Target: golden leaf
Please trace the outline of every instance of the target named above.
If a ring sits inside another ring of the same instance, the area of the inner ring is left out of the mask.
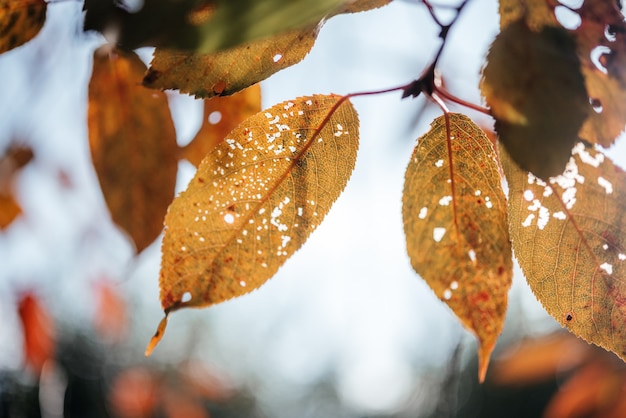
[[[276,105],[251,117],[232,131],[202,162],[186,190],[172,202],[165,220],[166,227],[163,240],[160,279],[161,301],[166,314],[181,308],[209,306],[250,292],[265,283],[293,253],[301,247],[311,233],[320,223],[345,187],[354,167],[358,145],[358,120],[356,112],[349,101],[337,95],[314,95]],[[165,319],[147,349],[148,354],[164,333]]]
[[[511,239],[516,256],[531,288],[548,313],[577,336],[626,358],[626,283],[624,279],[626,272],[626,204],[625,195],[626,173],[597,151],[580,143],[574,147],[573,154],[563,175],[551,178],[547,183],[520,168],[513,162],[504,149],[500,147],[501,160],[509,185],[509,214]]]
[[[205,156],[220,142],[224,139],[229,132],[246,119],[261,110],[261,92],[260,85],[256,84],[247,88],[242,91],[230,96],[205,99],[204,104],[203,122],[198,132],[194,138],[182,151],[182,157],[197,167]]]
[[[17,47],[27,42],[36,36],[44,25],[47,7],[47,3],[43,0],[0,0],[0,54]]]
[[[169,50],[157,48],[149,70],[144,79],[144,86],[157,89],[178,89],[182,93],[188,93],[201,98],[229,95],[261,81],[281,70],[300,62],[310,51],[324,22],[324,19],[318,23],[280,33],[271,37],[247,42],[226,50],[208,54],[197,54],[187,51]],[[328,15],[328,19],[339,14],[361,12],[384,6],[391,0],[358,0],[345,2],[334,12]]]
[[[464,115],[450,113],[450,140],[447,135],[445,116],[435,119],[429,132],[419,139],[406,172],[403,199],[403,215],[408,253],[414,270],[428,283],[438,297],[452,309],[463,325],[475,334],[479,341],[479,378],[484,379],[490,355],[503,326],[507,305],[507,297],[512,275],[512,260],[507,228],[506,203],[500,183],[500,177],[493,147],[480,128]]]
[[[95,51],[92,76],[89,85],[88,121],[89,137],[92,158],[108,208],[114,221],[132,237],[138,253],[151,244],[161,232],[165,213],[174,195],[177,167],[178,150],[173,123],[165,94],[142,88],[140,81],[146,67],[134,53],[107,52],[106,46]]]
[[[273,37],[248,43],[217,53],[203,55],[174,50],[156,49],[148,71],[143,82],[146,87],[158,89],[178,89],[182,93],[188,93],[201,98],[229,95],[265,79],[276,72],[300,62],[312,48],[318,33],[317,25],[300,29],[292,30]]]

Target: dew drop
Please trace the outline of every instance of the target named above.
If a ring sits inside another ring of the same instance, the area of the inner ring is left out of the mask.
[[[185,303],[190,301],[192,298],[192,296],[190,292],[186,292],[182,295],[181,302]]]
[[[228,213],[224,215],[224,221],[228,224],[233,224],[235,220],[234,214]]]
[[[280,61],[282,58],[283,57],[282,54],[275,54],[273,57],[273,61],[276,63]]]
[[[241,287],[245,287],[246,286],[246,282],[243,280],[242,279],[239,283]]]
[[[452,291],[449,289],[445,289],[443,293],[443,298],[446,300],[450,300],[452,296]]]

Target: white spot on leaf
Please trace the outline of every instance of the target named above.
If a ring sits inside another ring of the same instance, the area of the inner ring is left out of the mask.
[[[445,234],[446,232],[446,228],[440,227],[435,227],[433,230],[433,238],[435,242],[440,242]]]

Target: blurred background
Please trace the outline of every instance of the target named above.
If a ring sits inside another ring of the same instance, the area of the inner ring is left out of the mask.
[[[59,1],[49,5],[45,27],[33,41],[0,56],[0,156],[15,144],[32,149],[32,159],[10,180],[23,214],[0,232],[0,417],[481,417],[520,416],[585,417],[626,416],[624,364],[613,356],[564,333],[539,305],[516,267],[505,328],[484,385],[477,384],[476,342],[412,269],[406,256],[401,215],[401,198],[405,168],[417,139],[441,111],[423,98],[401,100],[399,93],[353,99],[361,120],[361,145],[355,170],[346,190],[308,242],[258,291],[209,309],[181,311],[171,315],[166,336],[149,359],[142,353],[163,314],[158,296],[160,239],[136,257],[130,240],[112,223],[92,165],[87,137],[87,91],[94,50],[104,42],[99,35],[82,33],[81,1]],[[313,93],[347,93],[393,87],[416,79],[437,51],[439,30],[420,1],[396,0],[386,7],[365,13],[335,17],[325,24],[311,53],[302,62],[262,82],[263,107]],[[440,66],[447,90],[471,102],[481,103],[477,82],[486,51],[499,29],[496,0],[474,0],[468,5],[451,33]],[[171,91],[168,95],[180,146],[190,141],[202,124],[202,102]],[[193,174],[193,166],[180,162],[177,190],[183,190]],[[486,129],[493,125],[489,117],[451,105],[451,111],[463,111]],[[624,151],[617,147],[608,154],[625,166]],[[153,51],[142,49],[139,55],[148,63]],[[444,6],[438,9],[443,19],[452,17]]]

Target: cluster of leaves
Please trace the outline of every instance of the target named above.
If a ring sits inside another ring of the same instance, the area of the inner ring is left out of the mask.
[[[467,103],[445,91],[437,76],[437,62],[453,23],[442,24],[429,0],[421,0],[441,30],[442,48],[420,78],[406,85],[379,91],[302,97],[261,110],[258,82],[306,56],[324,22],[335,15],[369,10],[386,5],[390,0],[268,2],[189,0],[182,2],[152,2],[134,13],[107,1],[87,0],[85,27],[107,34],[110,43],[96,50],[89,90],[89,138],[94,165],[114,221],[130,234],[139,252],[158,236],[165,218],[160,278],[161,302],[166,315],[147,350],[148,354],[161,339],[169,313],[182,308],[209,306],[254,290],[270,279],[321,222],[348,182],[357,156],[359,121],[349,98],[398,91],[405,97],[424,94],[440,105],[444,113],[418,141],[406,171],[402,210],[409,258],[414,269],[479,340],[479,379],[484,379],[491,352],[503,327],[512,272],[512,249],[534,293],[553,317],[577,335],[626,358],[625,222],[624,173],[595,147],[611,145],[626,126],[626,26],[617,1],[585,0],[577,10],[553,0],[500,0],[501,31],[489,50],[480,87],[489,109]],[[27,41],[41,26],[45,2],[0,0],[0,22],[8,22],[0,34],[0,44],[5,50]],[[179,149],[164,91],[172,88],[205,99],[205,123],[189,146]],[[466,116],[448,112],[445,101],[457,102],[493,115],[499,146],[495,147],[483,131]],[[185,157],[198,168],[186,191],[173,200],[177,160]],[[149,69],[131,50],[143,45],[157,46]],[[578,17],[580,24],[565,28],[557,18],[560,8]],[[175,31],[160,30],[165,16],[172,20]],[[501,185],[502,169],[508,183],[508,203]],[[457,18],[469,0],[456,7]]]

